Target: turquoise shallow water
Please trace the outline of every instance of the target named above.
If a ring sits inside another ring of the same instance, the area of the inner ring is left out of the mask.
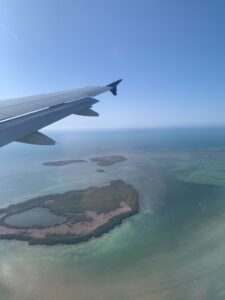
[[[215,161],[225,146],[225,129],[191,130],[172,130],[155,130],[80,132],[50,133],[59,143],[54,147],[38,147],[15,144],[1,149],[0,196],[0,207],[36,196],[54,192],[62,192],[73,189],[84,188],[91,185],[103,185],[114,179],[122,179],[131,184],[139,191],[141,208],[139,214],[127,220],[120,226],[99,238],[93,239],[86,243],[75,245],[60,245],[52,247],[40,246],[30,246],[23,242],[13,241],[0,241],[0,299],[25,300],[53,299],[60,300],[113,299],[225,299],[225,195],[222,171],[218,186],[207,184],[211,173],[201,173],[201,184],[191,182],[190,178],[182,181],[176,179],[177,168],[191,168],[196,158],[193,154],[203,149],[212,152],[219,149],[211,163],[215,168]],[[68,165],[59,167],[42,167],[42,162],[50,160],[89,158],[98,155],[107,155],[109,154],[119,154],[127,156],[127,161],[106,168],[104,173],[95,172],[99,168],[93,163]],[[203,159],[198,167],[204,169],[206,163]]]

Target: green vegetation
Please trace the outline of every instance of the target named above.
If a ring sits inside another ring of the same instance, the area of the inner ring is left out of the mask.
[[[44,162],[43,165],[46,166],[61,166],[70,164],[79,163],[87,162],[88,161],[84,160],[78,159],[80,160],[68,160],[54,161]]]
[[[97,165],[102,166],[107,166],[127,160],[128,159],[123,156],[119,155],[114,155],[110,156],[96,157],[90,159],[90,161],[97,163]]]

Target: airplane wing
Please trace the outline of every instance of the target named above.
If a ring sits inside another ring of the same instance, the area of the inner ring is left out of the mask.
[[[99,101],[93,97],[108,91],[112,92],[113,96],[117,94],[117,85],[122,81],[119,80],[105,86],[88,87],[84,88],[67,91],[20,98],[4,100],[0,101],[0,147],[14,141],[32,144],[43,145],[54,145],[55,141],[38,131],[42,128],[72,114],[87,116],[99,116],[96,112],[91,109],[93,105]]]

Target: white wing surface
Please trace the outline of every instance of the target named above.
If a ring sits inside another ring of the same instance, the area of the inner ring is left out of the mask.
[[[43,145],[51,145],[55,144],[55,141],[41,133],[38,130],[63,118],[72,114],[75,114],[87,116],[99,116],[96,112],[91,109],[92,105],[98,102],[94,97],[105,92],[110,91],[115,95],[117,94],[117,86],[122,80],[117,81],[105,86],[89,87],[67,91],[20,98],[4,100],[0,101],[0,147],[5,145],[13,141],[23,142],[25,143]]]

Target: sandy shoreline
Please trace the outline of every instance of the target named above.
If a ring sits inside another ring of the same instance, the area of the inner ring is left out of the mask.
[[[84,222],[80,222],[73,224],[69,225],[65,224],[39,229],[32,228],[27,229],[11,228],[4,226],[0,226],[0,235],[4,235],[13,234],[22,235],[26,234],[28,236],[35,238],[43,238],[50,234],[66,234],[81,235],[90,233],[95,230],[99,227],[107,223],[110,219],[123,213],[131,211],[131,209],[125,202],[121,202],[121,207],[114,210],[108,213],[104,213],[98,214],[93,211],[85,211],[85,215],[91,219],[91,221]]]

